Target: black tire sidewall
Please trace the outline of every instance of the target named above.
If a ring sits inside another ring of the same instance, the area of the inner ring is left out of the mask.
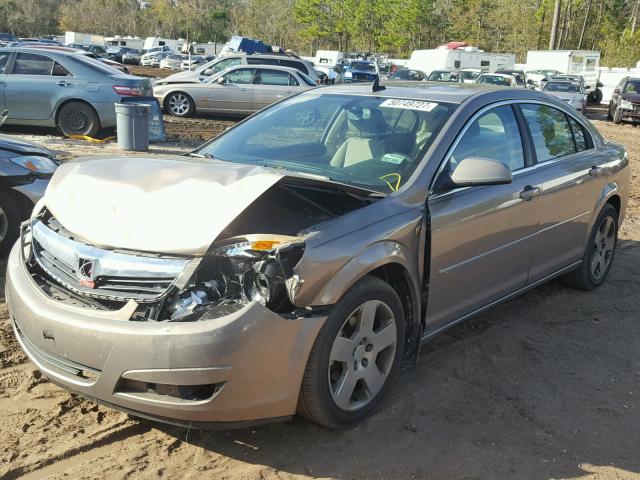
[[[58,127],[64,136],[74,135],[81,135],[93,137],[97,134],[100,128],[99,118],[91,106],[81,102],[71,102],[64,105],[60,110],[58,117]],[[80,111],[88,117],[90,125],[81,132],[72,131],[66,128],[65,125],[67,116],[76,111]]]
[[[343,427],[355,424],[363,420],[375,410],[384,396],[398,371],[405,341],[405,320],[402,304],[397,294],[388,284],[377,278],[370,277],[347,292],[335,306],[322,328],[320,340],[314,347],[319,349],[318,351],[321,367],[317,373],[316,384],[318,388],[317,393],[324,411],[334,424]],[[378,300],[384,302],[392,311],[395,317],[398,338],[394,362],[385,384],[374,399],[357,411],[349,412],[340,409],[334,402],[329,388],[328,377],[329,358],[334,340],[348,316],[359,306],[370,300]]]
[[[23,220],[18,203],[12,197],[10,193],[3,189],[0,189],[0,206],[4,211],[8,224],[8,228],[6,236],[0,241],[0,255],[4,256],[7,254],[15,242],[19,235],[20,227],[20,222]]]

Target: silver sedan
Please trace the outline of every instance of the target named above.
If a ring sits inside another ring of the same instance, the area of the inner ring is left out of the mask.
[[[239,65],[223,72],[202,83],[189,83],[161,85],[154,88],[154,95],[168,114],[185,118],[191,116],[196,112],[246,116],[287,97],[315,87],[314,81],[294,68],[263,65]]]

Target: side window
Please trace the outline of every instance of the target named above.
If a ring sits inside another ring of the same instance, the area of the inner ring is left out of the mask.
[[[219,62],[212,66],[212,67],[216,73],[224,70],[233,66],[241,64],[241,59],[235,58],[229,58],[231,59],[226,59]]]
[[[577,151],[583,151],[590,148],[590,143],[584,128],[574,119],[571,117],[569,117],[569,121],[574,137],[576,147]]]
[[[298,62],[291,60],[281,60],[280,63],[283,66],[293,68],[302,72],[306,74],[309,74],[308,70],[305,65],[300,62]]]
[[[63,66],[60,63],[56,62],[55,63],[52,70],[52,75],[55,76],[72,76],[71,72],[70,72]]]
[[[516,119],[511,106],[506,105],[494,108],[485,113],[471,123],[453,152],[449,160],[451,172],[456,164],[467,157],[480,157],[499,161],[503,163],[513,171],[523,168],[525,164],[522,141]]]
[[[289,74],[289,86],[300,86],[299,82],[298,81],[293,75]]]
[[[255,73],[255,69],[244,68],[242,69],[235,70],[225,75],[225,83],[234,84],[252,84]]]
[[[269,58],[263,58],[258,55],[259,56],[251,56],[246,59],[248,64],[273,65],[279,65],[278,60]]]
[[[28,53],[19,53],[16,58],[13,71],[13,74],[34,75],[50,75],[53,69],[54,61],[48,57],[40,55]]]
[[[576,152],[572,133],[566,117],[564,113],[554,108],[542,105],[532,104],[522,104],[521,108],[528,125],[534,144],[537,159],[538,163],[568,155]]]
[[[11,53],[9,52],[2,52],[4,53],[0,53],[0,74],[4,74],[5,72],[6,66],[10,57]]]
[[[454,63],[454,67],[455,69],[459,69],[461,66],[461,61],[459,60],[455,60]]]
[[[289,73],[284,71],[274,70],[261,69],[258,76],[257,83],[264,85],[279,86],[288,86],[290,81],[289,77],[290,77]]]

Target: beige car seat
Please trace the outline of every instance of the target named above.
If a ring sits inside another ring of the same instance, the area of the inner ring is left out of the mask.
[[[342,168],[351,166],[361,162],[373,159],[381,154],[382,144],[381,136],[387,132],[387,123],[380,111],[372,109],[370,118],[358,120],[349,120],[349,130],[353,132],[353,135],[347,138],[338,149],[330,161],[330,166]]]

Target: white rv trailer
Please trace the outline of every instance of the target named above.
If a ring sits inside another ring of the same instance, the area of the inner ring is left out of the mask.
[[[92,43],[101,45],[104,44],[104,36],[94,34],[69,31],[65,31],[64,44],[67,45],[73,43]]]
[[[132,37],[130,36],[124,37],[118,35],[114,36],[105,38],[105,44],[114,46],[125,47],[136,49],[142,49],[144,46],[144,39],[137,37]]]
[[[144,42],[143,49],[148,50],[155,47],[159,47],[168,46],[171,50],[178,53],[186,42],[184,39],[171,39],[159,37],[147,37]]]
[[[600,51],[574,50],[536,50],[527,52],[527,70],[556,70],[564,74],[581,75],[584,79],[586,85],[590,87],[589,91],[590,99],[598,103],[602,100],[602,92],[600,88],[599,75],[599,69]]]
[[[515,62],[515,55],[508,53],[494,53],[486,52],[475,47],[471,47],[467,46],[459,48],[451,48],[445,45],[435,49],[421,50],[414,50],[406,66],[410,69],[420,70],[428,74],[437,69],[451,69],[458,70],[466,68],[477,68],[485,70],[489,73],[505,69],[513,69]]]
[[[315,57],[311,59],[312,63],[313,63],[317,66],[326,67],[333,67],[343,62],[342,61],[345,57],[344,53],[339,51],[321,50],[317,50]]]

